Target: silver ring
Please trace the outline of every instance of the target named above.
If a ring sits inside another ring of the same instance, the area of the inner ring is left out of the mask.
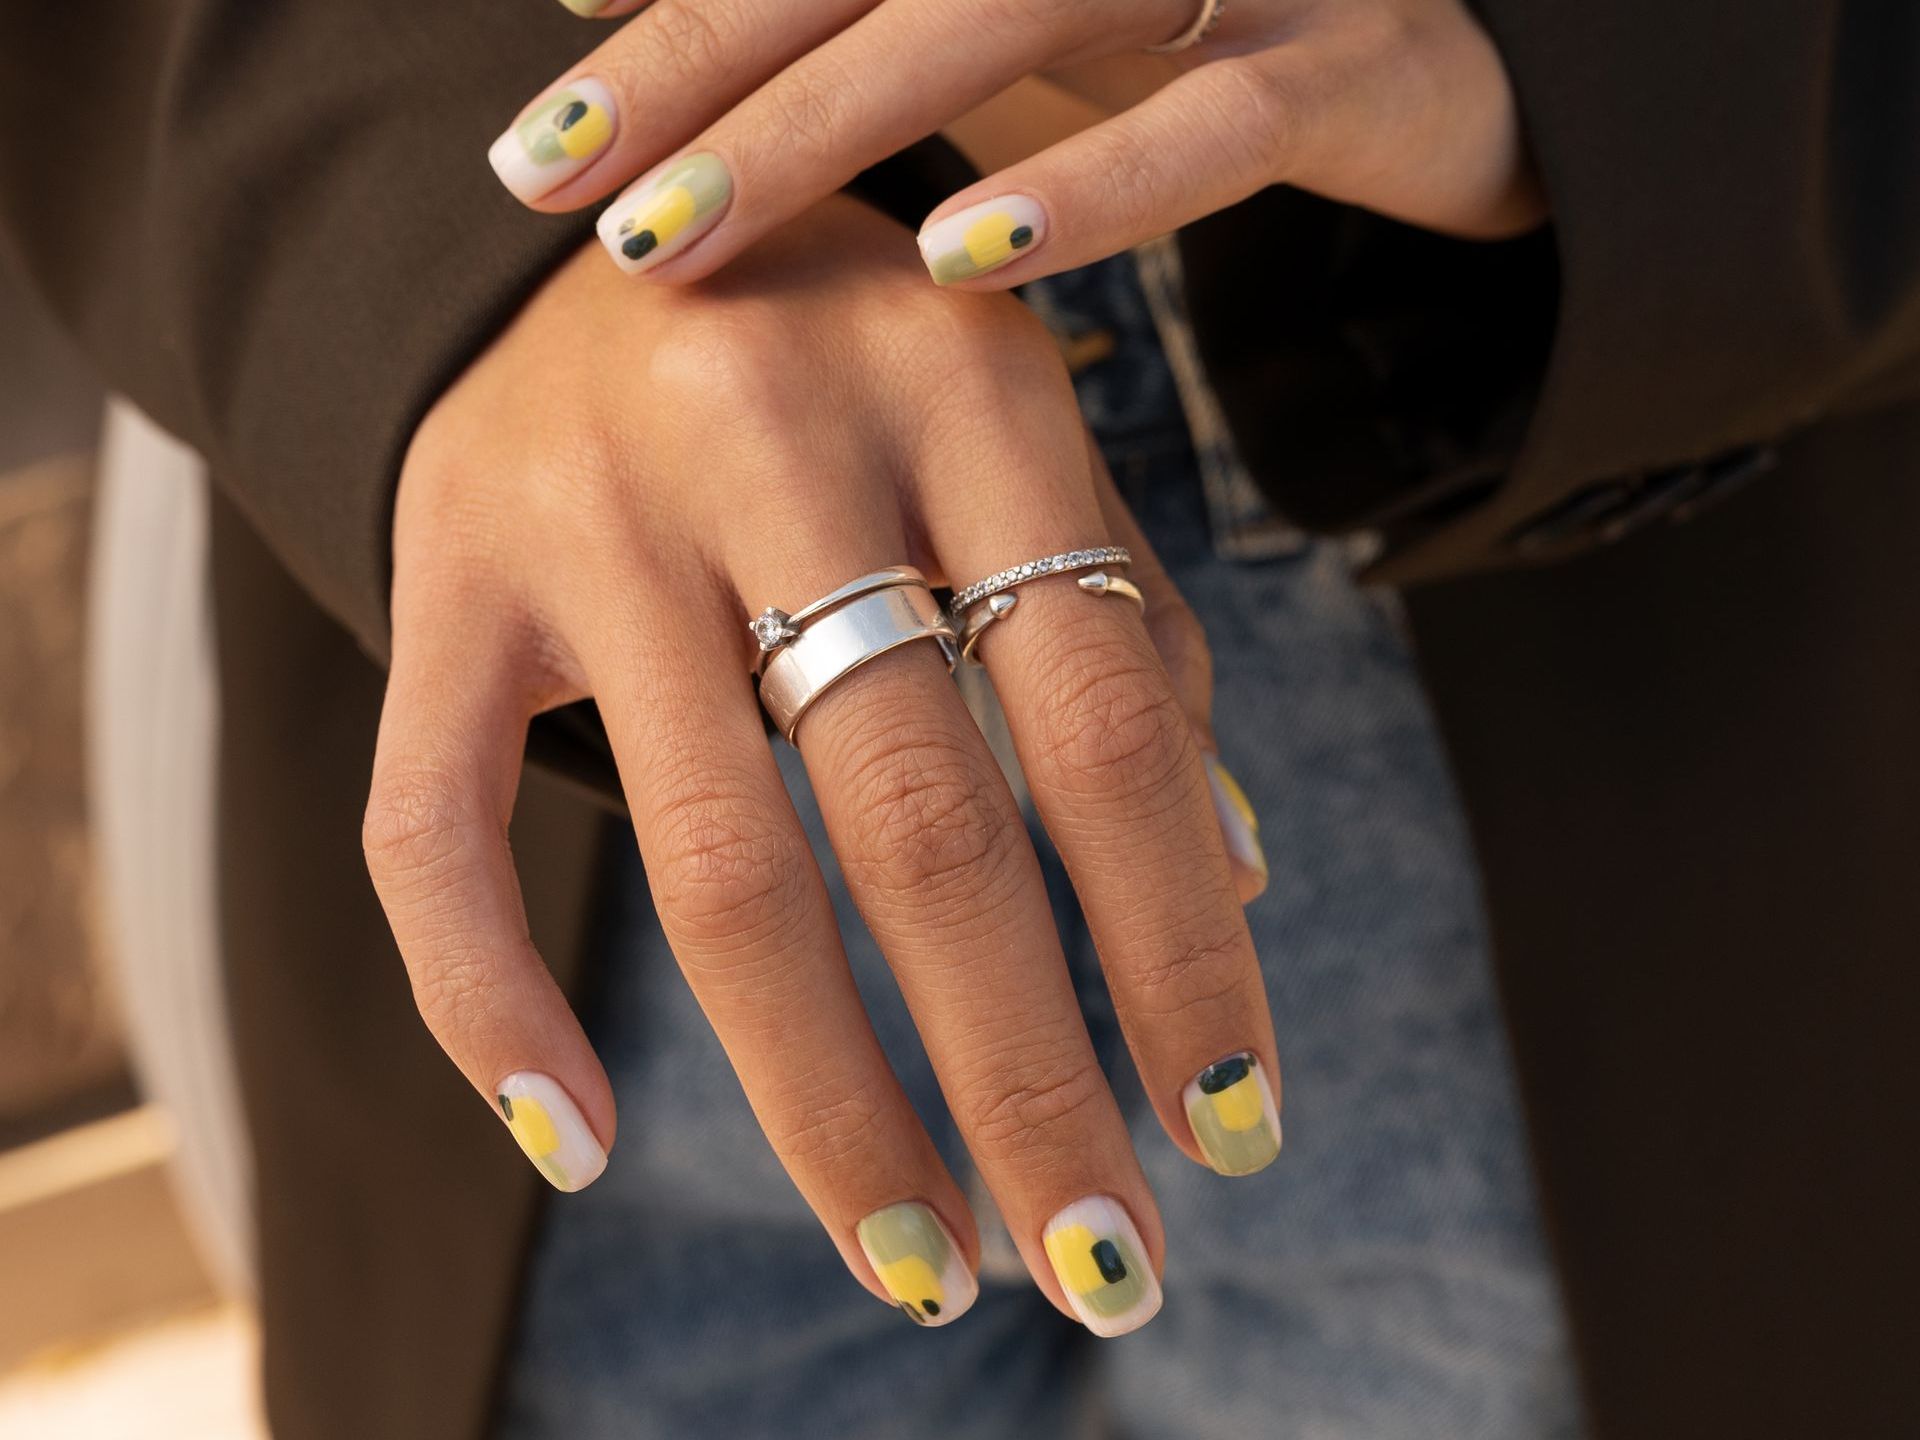
[[[897,566],[860,576],[790,615],[770,605],[747,626],[758,643],[760,652],[756,665],[756,673],[762,671],[771,654],[798,638],[804,625],[826,611],[869,592],[904,585],[915,585],[928,589],[928,583],[923,573],[912,566]]]
[[[1131,563],[1130,553],[1125,547],[1106,546],[1065,552],[1003,570],[965,587],[954,594],[950,608],[957,621],[972,606],[992,595],[1043,576],[1106,565],[1126,565]]]
[[[959,662],[958,640],[951,622],[924,583],[905,581],[867,590],[823,613],[816,610],[804,629],[769,654],[760,677],[759,700],[783,735],[792,743],[801,718],[826,690],[869,660],[917,640],[930,639],[939,643],[950,670]]]
[[[1226,7],[1223,0],[1201,0],[1201,7],[1197,17],[1191,26],[1174,39],[1164,44],[1148,47],[1145,54],[1171,54],[1190,48],[1208,37],[1218,24]]]
[[[1018,595],[1008,592],[992,594],[983,606],[970,610],[960,633],[960,659],[973,662],[975,650],[983,633],[989,626],[1010,613],[1018,602]],[[1143,612],[1146,600],[1138,587],[1122,577],[1100,570],[1078,578],[1076,583],[1084,590],[1097,595],[1116,595],[1129,599]]]

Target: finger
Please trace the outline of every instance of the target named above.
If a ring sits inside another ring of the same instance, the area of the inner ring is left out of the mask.
[[[1137,105],[957,194],[933,212],[918,235],[922,256],[936,284],[1002,288],[1106,258],[1241,200],[1281,178],[1309,123],[1308,88],[1285,83],[1298,67],[1262,59],[1262,69],[1240,59],[1215,62],[1187,71]],[[1003,236],[1025,236],[1024,243],[1002,242]]]
[[[849,970],[826,888],[770,753],[748,678],[744,625],[735,623],[732,595],[689,581],[667,588],[629,587],[632,612],[610,626],[603,608],[594,632],[609,639],[586,656],[621,771],[652,893],[664,931],[773,1148],[857,1277],[920,1324],[943,1325],[961,1316],[975,1299],[978,1240],[966,1203],[880,1049]],[[618,636],[649,636],[644,666]]]
[[[1100,1335],[1122,1334],[1146,1322],[1159,1308],[1160,1221],[1122,1117],[1097,1061],[1063,957],[1046,889],[1017,804],[931,642],[917,642],[881,655],[836,681],[805,713],[795,734],[850,892],[896,976],[960,1130],[1017,1246],[1046,1294]],[[787,526],[782,564],[740,564],[746,606],[790,609],[859,575],[897,563],[908,553],[902,533],[847,542],[806,520],[804,504]],[[1091,1250],[1100,1245],[1109,1265],[1089,1271]]]
[[[506,837],[531,705],[515,680],[518,656],[511,649],[475,651],[469,634],[442,624],[413,625],[397,594],[393,663],[379,735],[363,841],[369,868],[410,976],[415,999],[428,1027],[471,1084],[493,1103],[530,1159],[559,1190],[579,1190],[601,1174],[614,1134],[614,1101],[604,1073],[569,1006],[532,945]]]
[[[601,217],[600,236],[623,269],[681,281],[698,279],[869,167],[986,101],[1017,79],[1086,50],[1123,48],[1163,37],[1188,10],[1189,0],[1119,0],[1099,6],[1035,5],[1022,0],[888,0],[830,39],[812,48],[686,146],[683,153],[630,186]],[[727,198],[707,208],[696,203],[701,192],[687,183],[685,167],[695,162],[708,174],[708,190]],[[662,218],[675,233],[655,246],[633,245],[634,235],[657,229]],[[938,63],[902,64],[901,56],[938,56]]]
[[[1260,840],[1258,818],[1242,787],[1223,762],[1211,722],[1214,690],[1212,654],[1201,623],[1169,575],[1115,486],[1099,451],[1089,444],[1097,498],[1109,535],[1133,554],[1126,576],[1140,589],[1146,602],[1143,620],[1202,751],[1217,818],[1233,869],[1237,895],[1245,905],[1265,891],[1270,871]]]
[[[1280,1134],[1269,1081],[1277,1073],[1272,1028],[1259,967],[1237,896],[1199,744],[1136,609],[1121,599],[1087,593],[1069,576],[1053,575],[1019,586],[1017,608],[984,632],[979,650],[994,680],[1033,798],[1073,880],[1144,1086],[1167,1130],[1190,1156],[1228,1174],[1252,1173],[1277,1155]],[[1083,434],[1023,435],[1017,449],[994,437],[979,437],[965,457],[953,456],[921,486],[928,530],[956,578],[979,577],[1027,560],[1103,543],[1108,536],[1091,486]],[[1231,1133],[1214,1127],[1209,1076],[1242,1059]],[[1027,488],[1020,505],[987,502],[986,476],[1017,472],[1063,478]],[[981,413],[1012,414],[1011,397],[1000,397]]]
[[[673,152],[788,63],[823,42],[874,5],[878,0],[815,0],[800,6],[781,0],[657,0],[526,106],[489,149],[489,161],[504,186],[524,203],[547,212],[573,209],[605,195]],[[630,7],[599,12],[603,16],[634,13]]]

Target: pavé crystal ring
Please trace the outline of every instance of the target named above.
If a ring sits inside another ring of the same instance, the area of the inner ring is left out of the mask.
[[[956,592],[950,608],[959,641],[961,659],[971,660],[984,630],[1013,611],[1019,598],[1010,592],[1017,586],[1046,576],[1090,569],[1093,573],[1080,576],[1076,583],[1089,594],[1122,596],[1144,609],[1144,596],[1130,581],[1102,567],[1129,565],[1132,556],[1124,547],[1110,546],[1066,552],[1006,569]]]

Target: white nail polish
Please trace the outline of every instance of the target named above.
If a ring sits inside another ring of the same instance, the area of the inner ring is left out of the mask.
[[[1090,1196],[1065,1207],[1048,1222],[1043,1233],[1043,1245],[1073,1311],[1091,1332],[1106,1339],[1136,1330],[1158,1314],[1163,1298],[1160,1285],[1147,1260],[1145,1248],[1128,1213],[1118,1201],[1106,1196]]]
[[[1258,837],[1258,818],[1244,791],[1217,758],[1206,756],[1206,769],[1217,817],[1228,849],[1233,858],[1264,877],[1269,874],[1268,862]]]
[[[859,1222],[855,1232],[867,1260],[900,1309],[918,1325],[933,1327],[949,1324],[970,1308],[978,1294],[978,1285],[955,1239],[931,1208],[919,1202],[903,1202],[880,1209]]]
[[[496,1103],[511,1132],[530,1160],[557,1189],[570,1192],[582,1189],[602,1174],[607,1162],[606,1154],[569,1095],[554,1079],[540,1072],[521,1071],[508,1076],[496,1086]]]
[[[923,260],[936,284],[947,285],[990,272],[1035,249],[1044,242],[1047,232],[1047,215],[1038,202],[1024,195],[1012,195],[981,202],[927,226],[917,237]]]
[[[488,160],[503,185],[524,203],[538,200],[587,167],[612,145],[616,111],[613,93],[598,79],[582,77],[545,95],[528,107],[488,150]]]

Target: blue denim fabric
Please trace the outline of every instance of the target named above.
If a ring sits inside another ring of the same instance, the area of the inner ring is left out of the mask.
[[[1302,541],[1284,558],[1229,564],[1237,525],[1271,518],[1209,511],[1178,398],[1132,265],[1120,260],[1049,283],[1035,301],[1065,332],[1112,331],[1113,353],[1081,376],[1082,398],[1128,499],[1209,630],[1217,662],[1216,724],[1224,755],[1258,808],[1273,876],[1249,914],[1275,1008],[1285,1086],[1285,1152],[1257,1178],[1219,1179],[1183,1158],[1159,1129],[1128,1061],[1082,920],[1054,854],[1035,830],[1090,1027],[1125,1109],[1169,1234],[1163,1313],[1135,1335],[1101,1342],[1061,1316],[1038,1294],[990,1212],[887,969],[842,887],[796,754],[782,745],[781,760],[830,882],[856,974],[883,1045],[950,1165],[975,1197],[986,1241],[981,1300],[952,1327],[919,1331],[857,1286],[778,1166],[664,943],[630,844],[609,857],[609,907],[600,924],[609,980],[589,1025],[620,1097],[621,1136],[607,1173],[587,1192],[554,1200],[537,1242],[497,1432],[506,1440],[716,1437],[793,1440],[1051,1440],[1076,1436],[1183,1440],[1559,1440],[1581,1430],[1555,1282],[1542,1251],[1466,838],[1429,717],[1390,614],[1354,588],[1339,550]]]

